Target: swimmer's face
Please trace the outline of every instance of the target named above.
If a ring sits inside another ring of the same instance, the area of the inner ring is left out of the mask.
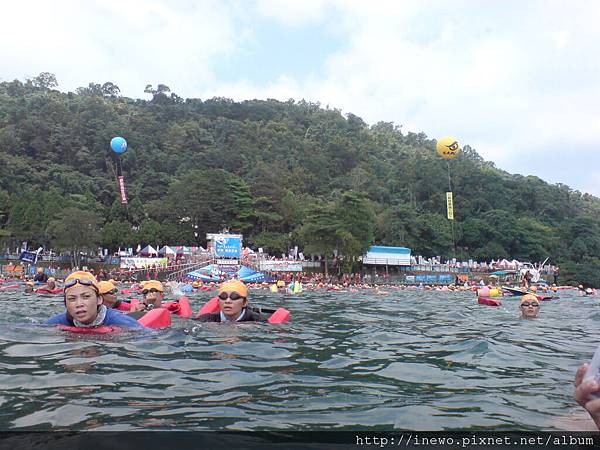
[[[114,304],[117,302],[117,291],[118,290],[114,289],[113,290],[108,292],[101,295],[103,300],[103,304],[108,308],[113,308]]]
[[[539,301],[531,301],[529,302],[525,302],[520,305],[520,307],[523,317],[535,317],[539,314],[540,306]]]
[[[97,317],[98,311],[98,306],[102,303],[102,299],[92,287],[79,284],[77,284],[67,290],[65,294],[65,300],[67,311],[71,317],[85,324],[89,324]]]
[[[224,291],[219,294],[219,303],[221,310],[226,317],[234,320],[238,318],[241,313],[242,309],[247,306],[247,299],[241,296],[236,292],[232,291],[230,292]],[[226,294],[228,296],[224,298]],[[235,300],[231,298],[235,298]]]
[[[147,305],[151,305],[155,308],[160,308],[162,305],[162,301],[164,297],[164,293],[155,289],[150,289],[144,293],[144,297],[143,302]]]

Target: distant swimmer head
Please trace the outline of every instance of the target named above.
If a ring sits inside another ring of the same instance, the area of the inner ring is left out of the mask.
[[[98,284],[99,289],[99,293],[102,295],[107,294],[116,294],[117,292],[115,285],[108,281],[100,281]]]
[[[540,307],[540,303],[538,299],[535,295],[531,294],[526,294],[521,298],[520,302],[520,306],[521,312],[523,317],[535,317],[538,315]]]
[[[147,307],[158,308],[162,306],[162,301],[164,297],[164,286],[160,281],[156,280],[150,280],[143,283],[142,289],[142,293],[144,297],[143,302]]]
[[[164,287],[162,283],[160,281],[156,280],[150,280],[145,282],[144,282],[141,287],[142,287],[142,293],[145,295],[147,290],[151,290],[153,289],[160,292],[164,292]]]

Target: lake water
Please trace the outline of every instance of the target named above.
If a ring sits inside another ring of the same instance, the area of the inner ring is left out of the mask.
[[[479,306],[473,293],[427,292],[416,290],[389,290],[389,295],[378,295],[369,290],[352,293],[306,292],[292,297],[251,290],[252,304],[269,307],[285,306],[292,314],[292,322],[284,325],[242,325],[202,324],[176,317],[172,329],[145,333],[128,332],[109,335],[77,335],[45,327],[31,327],[63,309],[62,297],[42,297],[0,290],[0,430],[294,430],[407,429],[411,430],[484,429],[530,430],[586,427],[590,423],[585,413],[572,399],[574,373],[581,363],[590,359],[600,341],[600,310],[596,297],[580,297],[573,291],[563,291],[560,299],[543,303],[539,319],[520,319],[517,300],[504,298],[502,307]],[[209,298],[210,292],[191,296],[194,312]]]

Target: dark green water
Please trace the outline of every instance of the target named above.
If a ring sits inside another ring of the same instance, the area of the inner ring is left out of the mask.
[[[378,296],[372,291],[349,293],[306,292],[297,296],[279,296],[259,291],[251,292],[254,305],[283,306],[292,311],[292,322],[283,326],[201,324],[177,318],[172,329],[166,331],[90,336],[70,334],[51,328],[29,326],[63,310],[62,298],[37,297],[16,292],[0,291],[0,430],[15,429],[43,430],[56,429],[130,430],[134,429],[231,430],[401,429],[424,430],[465,429],[507,429],[530,430],[568,428],[563,419],[573,413],[580,424],[587,420],[585,414],[572,400],[574,372],[583,361],[590,359],[600,340],[600,310],[597,299],[563,292],[561,299],[543,303],[539,319],[519,319],[518,300],[507,300],[498,308],[477,305],[472,293],[403,291]],[[195,312],[208,299],[209,293],[191,297]]]

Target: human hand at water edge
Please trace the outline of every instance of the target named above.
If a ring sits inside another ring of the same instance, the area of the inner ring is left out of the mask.
[[[584,376],[589,366],[589,363],[585,363],[576,371],[574,397],[577,402],[586,409],[600,431],[600,398],[595,398],[591,397],[591,394],[600,390],[600,383],[595,379],[584,382],[583,381]]]
[[[130,311],[133,312],[141,311],[145,311],[146,310],[146,306],[145,304],[140,302],[141,303],[138,303],[133,306],[132,307]]]

